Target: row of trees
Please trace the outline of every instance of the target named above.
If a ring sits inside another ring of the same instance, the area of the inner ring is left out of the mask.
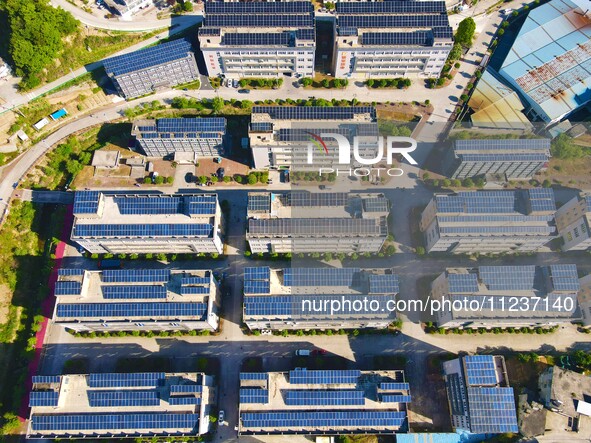
[[[337,79],[339,78],[331,79],[324,79],[316,84],[312,78],[303,78],[299,81],[304,87],[308,87],[313,86],[327,88],[342,88],[347,87],[349,83],[347,79]]]
[[[8,17],[8,29],[2,32],[9,32],[8,45],[9,56],[12,60],[16,75],[23,77],[21,85],[22,89],[32,89],[41,83],[39,76],[45,68],[52,64],[64,48],[63,38],[76,33],[79,27],[79,22],[69,13],[60,8],[55,8],[50,5],[48,0],[32,0],[28,1],[16,0],[4,0],[0,5],[0,10]]]
[[[412,83],[410,79],[404,78],[396,78],[394,79],[381,79],[379,80],[369,79],[366,81],[366,85],[371,88],[395,88],[402,89],[410,87]]]
[[[283,83],[283,78],[264,79],[266,78],[244,78],[238,81],[241,87],[264,88],[266,87],[271,88],[279,88]]]

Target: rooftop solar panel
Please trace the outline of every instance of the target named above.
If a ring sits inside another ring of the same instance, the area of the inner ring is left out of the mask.
[[[273,123],[269,122],[251,122],[250,125],[250,132],[272,132],[273,130]]]
[[[552,285],[555,291],[570,291],[577,292],[580,290],[580,286],[577,269],[576,265],[562,264],[558,265],[550,265],[550,274],[552,281]]]
[[[312,14],[306,15],[296,15],[280,14],[276,15],[267,14],[265,15],[215,15],[206,16],[205,21],[207,27],[244,27],[246,28],[253,27],[290,28],[310,28],[314,26],[314,19]]]
[[[359,279],[360,268],[304,268],[292,267],[283,270],[283,286],[290,286],[306,287],[313,286],[336,286],[349,287],[353,285],[355,274]]]
[[[256,33],[224,33],[222,40],[222,44],[230,46],[289,46],[291,41],[293,46],[293,39],[289,32],[271,33],[273,32],[265,33]]]
[[[308,238],[316,236],[332,236],[345,235],[353,237],[364,236],[373,236],[378,237],[386,234],[386,228],[380,219],[311,218],[285,218],[281,219],[250,219],[248,222],[248,230],[249,234],[254,236],[281,235],[289,234],[292,238],[299,237],[303,237]]]
[[[128,237],[190,237],[194,236],[205,237],[211,237],[213,229],[212,225],[200,223],[198,224],[99,224],[75,224],[73,233],[73,237],[115,238]]]
[[[54,376],[33,376],[32,379],[32,383],[35,384],[45,384],[60,383],[61,381],[61,376],[57,375],[52,375]]]
[[[466,356],[463,360],[465,366],[468,385],[471,386],[493,386],[498,383],[495,359],[493,355],[477,355],[473,356]]]
[[[470,418],[471,432],[476,433],[517,433],[518,429],[513,388],[507,387],[500,387],[480,388],[470,387],[467,389]]]
[[[361,371],[357,370],[309,370],[305,368],[297,368],[289,372],[289,384],[357,384],[358,380],[361,375]]]
[[[399,395],[385,394],[381,394],[380,398],[382,402],[391,403],[410,403],[411,401],[411,396],[409,395]]]
[[[112,318],[125,318],[132,319],[162,317],[190,317],[196,320],[203,318],[207,311],[207,304],[203,303],[161,302],[152,302],[144,303],[137,302],[133,303],[66,303],[58,304],[56,310],[56,317],[64,319],[89,318],[99,320],[106,320]]]
[[[77,191],[75,194],[74,201],[73,214],[77,216],[80,215],[85,215],[96,214],[98,211],[99,202],[100,198],[100,191]]]
[[[268,281],[270,278],[270,267],[246,267],[244,270],[244,277],[245,281],[250,280],[257,280]]]
[[[87,393],[90,407],[121,407],[144,406],[156,406],[160,405],[160,399],[157,390],[101,390],[96,391],[90,390]]]
[[[80,282],[72,281],[58,281],[55,283],[54,294],[55,296],[70,295],[80,295],[82,290],[82,286]]]
[[[292,2],[239,2],[241,3],[209,2],[205,3],[205,12],[206,16],[217,15],[223,15],[266,14],[301,14],[313,12],[313,7],[310,2],[300,1],[294,1]]]
[[[84,275],[85,270],[83,269],[64,268],[60,268],[58,271],[58,276],[80,276]]]
[[[416,31],[414,32],[366,32],[362,34],[361,41],[361,45],[369,45],[406,46],[428,46],[433,44],[433,35],[431,31]],[[385,4],[390,2],[381,2]]]
[[[49,415],[33,414],[31,418],[31,431],[70,431],[80,433],[93,430],[104,431],[131,430],[135,432],[139,430],[170,430],[176,433],[183,429],[191,432],[197,428],[199,420],[199,414],[181,413],[114,413],[112,414],[53,414]]]
[[[534,282],[536,270],[536,266],[481,266],[479,269],[479,276],[483,283],[487,285],[488,289],[492,291],[497,290],[530,290],[534,288]]]
[[[444,27],[449,26],[447,14],[443,15],[379,15],[342,15],[337,17],[337,26],[348,28],[421,28]]]
[[[255,106],[251,109],[253,114],[269,114],[272,119],[287,120],[352,120],[356,115],[369,114],[373,120],[377,117],[375,108],[371,106],[335,107],[329,107],[313,106],[309,107],[299,106]]]
[[[256,388],[240,388],[239,399],[240,403],[247,404],[252,404],[250,403],[259,404],[265,404],[269,402],[269,395],[268,390],[264,389]]]
[[[550,148],[550,139],[472,139],[468,140],[455,140],[454,149],[456,152],[461,151],[503,151],[508,150],[514,152],[519,152],[536,151],[549,152]]]
[[[201,404],[201,397],[189,396],[185,396],[187,397],[170,397],[169,400],[169,404],[172,405],[197,405]]]
[[[372,2],[340,2],[336,4],[336,10],[337,14],[380,14],[403,13],[433,13],[446,14],[446,6],[444,1],[426,1],[394,1]]]
[[[447,277],[448,289],[450,293],[475,293],[479,291],[478,282],[478,276],[473,273],[463,274],[449,273]]]
[[[166,374],[162,372],[143,372],[141,373],[97,373],[89,374],[87,380],[88,386],[92,388],[127,387],[156,387],[160,381],[166,379]]]
[[[104,283],[142,282],[150,282],[154,283],[161,282],[168,282],[170,278],[170,270],[166,269],[115,269],[113,270],[103,270],[101,273],[102,280]]]
[[[389,212],[390,202],[388,198],[382,197],[377,197],[373,198],[363,198],[363,208],[365,212],[385,212],[385,213]]]
[[[392,274],[379,274],[375,275],[371,274],[369,277],[369,292],[376,294],[395,294],[399,293],[399,280],[398,275]]]
[[[382,382],[384,383],[380,383],[379,387],[381,390],[388,391],[408,391],[409,389],[409,384],[407,383],[402,383]]]
[[[360,390],[288,390],[284,392],[285,400],[285,404],[291,406],[360,406],[365,404],[364,391]]]
[[[29,407],[54,407],[58,406],[59,396],[59,391],[31,391],[29,397]]]
[[[178,39],[151,47],[103,60],[103,64],[106,72],[115,76],[118,76],[174,61],[175,60],[186,58],[192,50],[190,42],[183,39]]]
[[[226,129],[226,119],[222,117],[197,117],[195,118],[162,118],[156,120],[157,130],[158,132],[169,133],[188,133],[192,132],[203,133],[224,133]]]
[[[239,415],[243,429],[291,429],[295,428],[314,429],[322,428],[326,430],[337,429],[392,429],[403,425],[406,418],[406,412],[388,411],[290,411],[286,412],[244,412]]]
[[[101,288],[104,299],[166,299],[167,294],[167,290],[165,286],[149,285],[117,285],[115,286],[102,286]]]
[[[184,393],[182,394],[191,393],[201,393],[203,389],[202,385],[194,384],[185,384],[181,385],[171,385],[170,388],[170,393],[173,394]]]
[[[248,212],[262,212],[266,213],[270,212],[271,208],[271,193],[264,193],[260,194],[248,194]]]

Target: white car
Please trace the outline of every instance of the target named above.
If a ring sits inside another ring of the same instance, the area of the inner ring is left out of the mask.
[[[218,414],[218,420],[220,425],[224,424],[225,412],[224,410],[220,410]]]

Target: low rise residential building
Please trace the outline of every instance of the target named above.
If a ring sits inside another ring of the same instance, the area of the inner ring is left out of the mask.
[[[80,269],[63,268],[58,270],[58,276],[54,291],[56,302],[52,322],[77,332],[96,331],[131,331],[162,330],[171,331],[208,330],[213,331],[218,329],[220,296],[218,285],[210,270],[128,269],[116,269],[99,271]]]
[[[390,434],[400,432],[408,432],[409,426],[407,412],[408,404],[411,400],[408,383],[405,382],[404,372],[399,370],[379,370],[371,371],[349,370],[309,370],[305,368],[297,368],[288,372],[276,372],[240,373],[240,395],[238,435],[289,435],[293,434],[324,435],[367,434]]]
[[[153,0],[104,0],[111,10],[115,12],[120,15],[122,19],[126,20],[130,20],[134,14],[138,12],[142,9],[146,8],[153,4]]]
[[[370,106],[335,107],[265,106],[255,106],[252,110],[251,121],[249,129],[249,140],[255,169],[264,169],[289,168],[296,171],[317,171],[322,167],[329,168],[338,164],[337,140],[332,137],[322,137],[322,134],[338,134],[346,137],[352,147],[356,139],[360,155],[369,158],[375,158],[378,144],[378,128],[375,108]],[[327,147],[325,152],[320,155],[312,134],[322,138]],[[352,160],[351,167],[356,163]],[[310,154],[313,158],[309,161]]]
[[[147,157],[163,157],[182,152],[194,153],[199,157],[211,158],[220,156],[224,154],[223,143],[226,130],[226,119],[218,117],[210,118],[178,118],[148,119],[136,120],[133,124],[131,134],[136,139],[136,145]]]
[[[234,79],[243,78],[280,77],[284,75],[313,77],[314,71],[315,46],[314,7],[310,2],[298,1],[289,2],[205,2],[204,26],[199,29],[198,35],[200,47],[204,57],[207,71],[210,77],[222,76]]]
[[[435,313],[438,326],[445,328],[457,327],[466,328],[520,327],[527,326],[550,326],[579,320],[581,315],[577,300],[577,296],[580,289],[576,265],[561,264],[546,266],[481,266],[477,268],[449,268],[431,284],[431,299],[440,301],[442,308]]]
[[[570,200],[556,211],[556,224],[562,240],[562,249],[565,251],[582,251],[591,249],[591,236],[590,232],[591,224],[591,193],[583,193],[578,196]]]
[[[444,362],[443,369],[452,424],[455,431],[464,430],[474,434],[489,434],[518,433],[515,399],[513,389],[509,384],[505,362],[503,356],[483,355],[467,356]]]
[[[450,177],[459,179],[480,177],[490,174],[501,175],[507,180],[532,178],[539,171],[546,168],[550,159],[550,139],[475,139],[473,140],[459,140],[455,141],[453,150],[449,151],[447,162]]]
[[[299,191],[282,193],[260,192],[249,193],[247,214],[248,224],[246,236],[251,252],[256,253],[376,253],[380,251],[388,235],[387,217],[390,210],[390,201],[381,193],[365,193],[361,194],[326,192],[312,193]]]
[[[42,439],[108,439],[149,437],[177,437],[202,435],[210,432],[211,424],[209,418],[212,413],[216,392],[213,377],[202,373],[176,373],[144,372],[140,373],[100,373],[67,375],[33,376],[29,399],[30,413],[27,430],[27,438]]]
[[[430,252],[467,253],[495,253],[534,252],[555,238],[557,233],[554,219],[556,208],[553,189],[537,188],[525,190],[471,191],[448,194],[436,194],[421,215],[420,228],[424,236],[426,250]]]
[[[319,329],[332,328],[339,329],[384,328],[396,320],[396,313],[394,309],[395,298],[399,291],[399,277],[390,269],[328,268],[306,268],[293,266],[285,269],[271,269],[267,267],[245,268],[244,281],[244,311],[243,320],[251,330],[260,329]]]
[[[127,99],[145,95],[155,92],[158,88],[170,87],[195,81],[199,78],[198,69],[190,41],[179,39],[103,60],[104,69],[119,93]]]
[[[453,32],[449,24],[445,1],[401,1],[395,0],[380,2],[337,2],[336,7],[336,18],[335,41],[333,56],[333,69],[335,78],[357,78],[361,79],[380,78],[434,78],[439,76],[453,44]]]
[[[91,253],[109,253],[114,254],[141,253],[223,253],[223,246],[221,235],[222,215],[216,194],[169,194],[147,193],[142,194],[93,191],[76,191],[73,210],[74,220],[71,236],[72,240]]]

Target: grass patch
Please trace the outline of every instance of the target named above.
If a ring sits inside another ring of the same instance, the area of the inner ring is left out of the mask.
[[[195,81],[188,83],[175,86],[174,89],[181,90],[196,90],[200,89],[200,82],[199,80],[195,80]]]

